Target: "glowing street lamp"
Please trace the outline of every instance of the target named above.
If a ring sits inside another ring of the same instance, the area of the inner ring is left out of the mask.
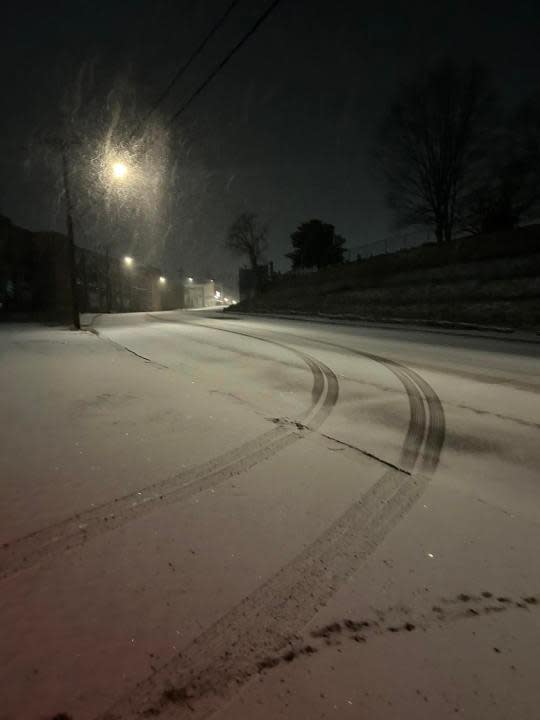
[[[193,283],[193,277],[188,277],[187,280],[189,283]]]
[[[164,276],[160,276],[158,281],[160,285],[165,285],[166,283],[166,278]]]
[[[132,267],[134,262],[133,258],[130,256],[125,256],[123,259],[123,261],[126,267]]]
[[[114,178],[118,180],[122,179],[127,175],[128,169],[126,164],[122,162],[115,162],[112,166],[112,173]]]

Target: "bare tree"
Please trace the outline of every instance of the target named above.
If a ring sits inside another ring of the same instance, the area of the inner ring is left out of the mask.
[[[237,254],[247,256],[252,269],[256,269],[260,263],[267,248],[267,227],[259,224],[255,213],[243,212],[236,219],[229,228],[225,241],[225,245],[228,249]]]
[[[402,227],[423,225],[432,228],[438,242],[451,241],[454,230],[460,225],[466,200],[482,172],[482,164],[488,149],[493,122],[494,100],[482,69],[477,64],[463,69],[449,60],[445,60],[432,69],[403,86],[396,101],[390,109],[381,128],[376,154],[382,168],[389,189],[388,198],[391,207],[396,211],[398,222]]]
[[[518,105],[509,115],[497,135],[497,142],[493,143],[486,166],[487,171],[484,180],[472,193],[468,209],[468,224],[471,232],[492,232],[514,228],[524,220],[534,220],[540,211],[540,92],[536,92]]]

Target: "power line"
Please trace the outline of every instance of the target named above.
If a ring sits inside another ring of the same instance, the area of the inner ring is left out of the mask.
[[[223,25],[230,14],[240,0],[232,0],[222,16],[218,19],[204,38],[182,66],[177,71],[159,97],[155,101],[145,117],[139,124],[137,130],[148,121],[157,108],[168,95],[174,86],[189,68],[193,62],[202,52],[208,43],[216,33]]]
[[[192,103],[210,83],[247,41],[257,30],[277,6],[281,0],[274,0],[263,14],[259,16],[255,23],[244,35],[240,40],[227,54],[224,58],[207,77],[204,81],[192,94],[188,99],[176,112],[169,120],[169,124],[173,123]]]

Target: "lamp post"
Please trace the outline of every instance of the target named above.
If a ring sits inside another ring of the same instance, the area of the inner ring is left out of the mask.
[[[73,217],[73,201],[70,180],[70,164],[68,154],[69,149],[74,145],[82,145],[82,140],[77,137],[71,137],[67,139],[55,136],[44,138],[45,143],[59,152],[61,156],[63,181],[66,206],[66,226],[68,241],[68,257],[70,281],[72,300],[72,319],[74,328],[80,330],[80,319],[77,286],[76,263]],[[129,165],[119,160],[111,163],[111,173],[114,181],[122,181],[129,173]],[[107,310],[111,311],[111,289],[109,249],[107,247],[106,268],[106,296]],[[88,209],[78,213],[79,221]]]
[[[111,277],[110,254],[110,249],[108,243],[105,250],[105,259],[106,265],[105,269],[106,275],[106,305],[107,313],[111,313],[112,309],[112,298]]]
[[[66,210],[66,220],[68,243],[69,268],[72,299],[72,316],[74,328],[80,331],[80,319],[77,292],[75,252],[74,236],[72,212],[72,203],[69,176],[69,166],[66,147],[64,143],[62,150],[62,163]]]
[[[128,291],[129,311],[132,311],[133,299],[133,295],[132,284],[133,280],[130,276],[127,283]],[[133,257],[126,255],[123,259],[124,266],[130,270],[134,267],[134,261]]]
[[[76,138],[67,139],[56,136],[44,138],[44,143],[55,149],[61,155],[62,171],[66,210],[66,227],[68,242],[68,260],[70,280],[72,321],[74,329],[80,330],[80,323],[79,308],[77,292],[76,271],[72,198],[70,180],[70,169],[68,157],[68,150],[72,145],[80,143]]]
[[[111,272],[110,249],[110,244],[107,244],[105,252],[106,258],[105,266],[106,274],[106,306],[108,314],[112,312],[112,293]],[[127,164],[121,161],[115,161],[110,166],[112,179],[116,182],[118,182],[124,179],[128,173],[129,169]],[[127,263],[125,258],[123,262],[127,265],[131,265],[133,261],[131,257]],[[120,300],[120,304],[123,305],[123,295]]]

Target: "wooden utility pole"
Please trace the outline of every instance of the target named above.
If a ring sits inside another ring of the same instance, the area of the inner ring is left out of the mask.
[[[106,273],[105,277],[106,283],[106,309],[107,313],[111,313],[112,301],[111,274],[110,251],[109,243],[107,244],[105,253],[106,263]]]
[[[76,330],[80,330],[80,319],[78,303],[76,275],[75,249],[72,210],[72,203],[69,178],[69,167],[66,146],[62,147],[62,156],[63,178],[65,195],[66,211],[66,221],[68,241],[68,254],[72,303],[72,313],[73,325]]]

